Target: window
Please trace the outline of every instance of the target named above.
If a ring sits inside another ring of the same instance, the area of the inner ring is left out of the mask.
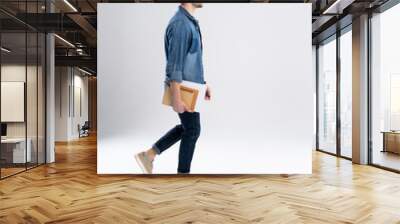
[[[340,144],[341,142],[340,152],[341,156],[352,158],[352,38],[351,25],[348,29],[343,32],[340,37],[340,123]]]
[[[319,45],[318,52],[318,121],[318,149],[324,151],[332,153],[336,153],[336,74],[336,40],[334,37],[333,40],[329,41],[325,44]]]
[[[372,60],[371,83],[371,131],[372,148],[370,156],[373,164],[397,170],[400,170],[400,65],[399,61],[400,55],[400,34],[398,31],[398,26],[400,19],[400,5],[397,5],[379,14],[375,14],[371,20],[372,43],[371,56]]]

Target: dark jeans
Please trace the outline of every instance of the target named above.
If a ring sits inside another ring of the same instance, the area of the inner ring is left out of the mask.
[[[192,159],[194,152],[196,143],[198,138],[200,134],[200,114],[197,112],[185,112],[178,114],[181,122],[181,124],[177,125],[169,131],[154,144],[153,147],[157,154],[160,154],[178,141],[181,140],[179,152],[179,156],[178,173],[189,173]]]

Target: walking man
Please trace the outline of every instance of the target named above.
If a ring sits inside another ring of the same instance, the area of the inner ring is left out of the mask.
[[[153,162],[156,157],[180,140],[179,157],[178,168],[177,172],[183,174],[190,173],[191,164],[194,153],[197,140],[200,135],[200,112],[190,111],[181,99],[180,92],[180,83],[184,80],[201,84],[205,84],[203,71],[202,54],[203,49],[201,32],[198,22],[193,16],[196,10],[202,7],[202,3],[181,3],[176,13],[170,20],[165,33],[165,51],[167,62],[165,83],[171,88],[172,96],[172,106],[174,111],[177,112],[180,119],[180,123],[170,130],[147,150],[136,154],[135,158],[144,173],[151,174],[153,169]],[[209,87],[207,86],[205,97],[206,100],[210,100],[211,94]]]

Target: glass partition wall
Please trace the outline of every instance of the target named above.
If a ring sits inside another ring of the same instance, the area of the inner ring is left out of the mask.
[[[1,49],[0,64],[0,91],[1,95],[0,100],[1,140],[0,149],[0,179],[4,178],[37,166],[41,164],[45,163],[45,60],[46,56],[45,51],[45,34],[38,31],[23,22],[14,20],[10,15],[0,12],[0,45]],[[35,12],[35,10],[43,10],[39,1],[29,2],[22,1],[17,4],[25,12]]]
[[[352,152],[351,144],[352,140],[352,99],[352,45],[351,24],[319,44],[317,48],[317,82],[318,88],[317,105],[317,150],[350,159]]]
[[[1,142],[0,146],[1,154],[1,178],[26,170],[26,161],[31,162],[27,157],[30,157],[29,152],[26,155],[28,145],[26,143],[25,95],[26,87],[26,48],[25,46],[26,36],[25,32],[7,33],[1,32],[1,45],[2,49],[1,56],[1,104],[0,108],[1,114]]]
[[[370,93],[370,139],[372,143],[369,155],[371,164],[396,171],[400,171],[400,62],[400,33],[398,32],[400,20],[400,3],[387,10],[378,14],[374,14],[371,20],[371,57],[372,61],[371,66]]]

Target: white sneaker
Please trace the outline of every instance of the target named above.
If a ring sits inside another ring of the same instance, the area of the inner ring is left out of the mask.
[[[150,160],[145,152],[141,152],[137,154],[136,153],[135,158],[138,164],[142,170],[144,174],[152,174],[153,166],[153,164],[151,160]]]

